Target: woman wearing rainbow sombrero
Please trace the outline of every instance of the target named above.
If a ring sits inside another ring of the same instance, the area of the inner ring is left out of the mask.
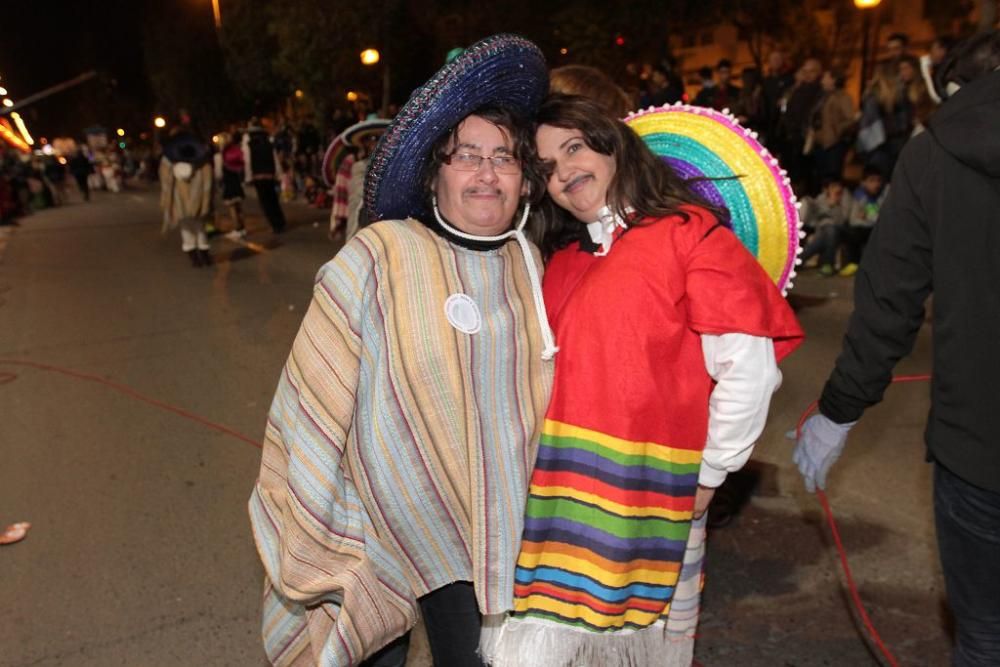
[[[583,97],[552,95],[536,116],[538,153],[549,172],[544,253],[549,255],[543,288],[549,319],[559,346],[554,382],[526,507],[525,530],[517,566],[513,615],[485,632],[481,649],[494,667],[677,667],[691,665],[699,599],[706,509],[716,487],[746,462],[766,420],[770,399],[782,379],[776,363],[801,343],[803,333],[775,283],[730,229],[736,220],[718,189],[702,195],[686,177],[700,160],[689,151],[681,151],[690,172],[684,175],[654,155],[636,132]],[[736,178],[725,187],[744,188]],[[781,201],[774,213],[783,220]]]

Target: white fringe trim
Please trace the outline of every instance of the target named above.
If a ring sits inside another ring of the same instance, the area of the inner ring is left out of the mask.
[[[515,619],[500,615],[484,616],[480,645],[480,653],[484,661],[493,667],[690,667],[693,660],[694,632],[680,634],[668,631],[662,620],[643,630],[597,633],[535,618]]]

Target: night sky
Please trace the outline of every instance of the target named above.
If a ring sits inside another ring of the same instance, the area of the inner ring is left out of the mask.
[[[145,0],[95,0],[86,2],[63,0],[5,0],[0,5],[0,84],[7,89],[9,97],[15,101],[91,70],[98,70],[99,76],[70,90],[62,92],[19,110],[36,139],[45,136],[81,136],[84,128],[97,123],[111,127],[140,125],[152,111],[152,98],[143,64],[141,38]]]

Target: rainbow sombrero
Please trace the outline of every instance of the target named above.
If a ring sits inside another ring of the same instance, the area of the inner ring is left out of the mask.
[[[624,120],[656,154],[664,159],[684,178],[705,178],[693,184],[693,189],[712,203],[730,210],[732,230],[757,259],[784,294],[790,289],[799,253],[800,223],[797,201],[786,175],[774,157],[757,141],[755,132],[741,126],[733,116],[711,109],[679,104],[633,112]]]
[[[360,147],[363,141],[369,137],[379,137],[390,124],[390,120],[376,118],[359,122],[347,128],[334,139],[329,146],[323,158],[321,172],[325,182],[328,186],[333,187],[337,171],[343,159],[349,151]]]

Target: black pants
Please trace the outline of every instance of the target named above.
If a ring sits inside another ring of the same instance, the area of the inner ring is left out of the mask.
[[[844,257],[844,263],[859,263],[864,249],[872,232],[873,227],[848,226],[843,229]]]
[[[483,667],[477,652],[481,627],[481,619],[472,584],[468,582],[456,582],[421,597],[419,601],[435,667]],[[382,649],[363,663],[360,667],[403,667],[406,663],[406,656],[409,644],[409,632]]]
[[[955,618],[956,632],[952,663],[956,667],[983,667],[1000,665],[1000,577],[996,571],[1000,562],[1000,494],[970,484],[937,463],[934,475],[934,506],[939,553],[944,573],[948,603]]]
[[[273,179],[263,179],[261,180],[254,180],[253,184],[256,190],[259,203],[270,225],[275,232],[282,232],[285,226],[285,220],[276,189],[276,181]]]
[[[89,201],[90,197],[88,178],[88,174],[74,173],[73,175],[77,183],[79,189],[85,201]]]

